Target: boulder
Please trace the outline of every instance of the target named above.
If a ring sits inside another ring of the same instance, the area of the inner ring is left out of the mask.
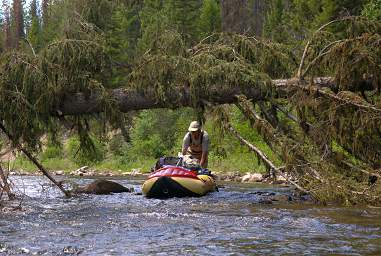
[[[127,188],[115,182],[102,179],[99,179],[83,187],[80,187],[74,190],[75,194],[76,193],[95,194],[102,195],[113,193],[117,193],[130,192],[130,189]]]
[[[64,175],[65,174],[63,170],[57,170],[59,171],[55,171],[55,175],[60,176]]]
[[[259,173],[248,173],[242,177],[241,181],[244,182],[261,182],[263,179],[263,175]]]

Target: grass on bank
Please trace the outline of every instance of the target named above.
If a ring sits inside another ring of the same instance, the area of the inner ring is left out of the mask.
[[[209,169],[212,171],[221,173],[234,172],[246,173],[247,172],[253,172],[266,173],[266,170],[264,166],[259,164],[252,153],[245,149],[240,152],[236,152],[225,158],[211,156],[209,159]],[[124,162],[116,157],[106,159],[99,163],[95,164],[90,164],[87,166],[100,172],[112,172],[118,174],[123,174],[123,173],[138,169],[143,173],[150,172],[151,167],[154,166],[157,159],[136,159],[136,161]],[[81,166],[67,158],[51,158],[40,161],[48,170],[55,171],[62,170],[66,173],[69,173],[81,167]],[[24,157],[19,157],[11,163],[12,169],[18,170],[22,170],[30,172],[38,172],[37,168],[34,164]]]
[[[109,155],[102,160],[96,163],[90,162],[87,163],[83,161],[80,163],[67,156],[64,151],[60,156],[55,155],[51,157],[41,157],[43,153],[39,155],[39,159],[46,168],[51,171],[62,170],[66,173],[69,173],[85,165],[100,172],[112,172],[118,174],[122,174],[126,172],[130,172],[135,169],[139,169],[143,173],[148,173],[157,160],[158,159],[151,157],[130,157],[114,155]],[[224,173],[231,172],[241,172],[239,173],[253,172],[266,173],[266,167],[257,160],[255,154],[249,151],[246,147],[241,145],[237,142],[233,142],[224,152],[219,152],[216,150],[212,150],[209,155],[209,169],[214,172]],[[24,156],[18,156],[11,164],[12,168],[16,170],[21,170],[32,172],[36,172],[37,170],[36,166]],[[270,149],[266,146],[264,142],[255,144],[259,147],[264,148],[264,152],[268,155],[273,157]]]

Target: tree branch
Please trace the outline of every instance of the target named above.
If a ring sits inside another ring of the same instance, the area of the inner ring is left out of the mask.
[[[282,171],[285,167],[276,167],[268,158],[263,152],[243,138],[230,124],[227,124],[226,127],[229,131],[251,150],[256,153],[256,154],[261,160],[268,168],[270,170],[286,179],[289,183],[295,186],[296,188],[305,193],[309,193],[310,192],[303,188],[295,182],[288,178]]]
[[[19,144],[16,144],[17,149],[24,153],[38,168],[41,172],[59,188],[65,195],[65,196],[70,197],[71,195],[70,193],[63,188],[62,184],[61,184],[54,179],[41,163],[28,151]],[[9,140],[14,142],[12,135],[10,134],[1,122],[0,123],[0,129],[6,134],[9,139]]]

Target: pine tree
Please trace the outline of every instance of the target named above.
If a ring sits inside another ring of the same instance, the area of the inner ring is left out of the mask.
[[[37,51],[40,46],[41,41],[40,38],[40,20],[38,14],[37,0],[34,0],[31,2],[29,14],[30,24],[28,30],[28,40],[32,47]]]
[[[24,22],[23,5],[23,1],[21,0],[15,0],[13,1],[12,12],[12,28],[13,32],[12,43],[14,48],[18,48],[20,47],[20,43],[25,37]]]
[[[2,34],[2,39],[1,37],[3,51],[12,47],[11,29],[10,22],[10,8],[7,1],[5,0],[3,0],[2,3],[2,8],[3,12],[2,13],[2,17],[3,17],[1,30]]]
[[[285,39],[286,35],[286,34],[282,32],[284,25],[285,7],[283,2],[285,2],[282,0],[273,0],[270,4],[270,9],[266,17],[264,27],[264,35],[265,37],[270,38],[275,41],[281,41]]]
[[[184,39],[188,44],[192,44],[197,40],[198,36],[197,20],[200,15],[200,8],[202,4],[200,0],[167,0],[166,3],[167,14],[169,19],[169,23],[172,28],[176,30],[182,35]]]
[[[48,24],[49,14],[49,10],[50,0],[42,0],[41,4],[42,16],[42,22],[43,26],[46,26],[47,22]]]
[[[153,42],[161,35],[163,31],[169,27],[169,20],[168,16],[166,12],[167,11],[164,7],[163,1],[159,0],[144,0],[143,7],[139,13],[141,28],[141,37],[138,43],[138,50],[141,55],[143,53],[151,47]]]
[[[106,30],[111,21],[111,17],[113,10],[114,6],[119,2],[117,1],[101,0],[76,0],[72,2],[73,6],[78,13],[80,13],[82,18],[88,22],[94,24],[98,28],[104,31]]]
[[[139,12],[141,9],[142,5],[138,3],[128,5],[120,4],[115,8],[111,17],[111,21],[108,25],[107,34],[107,49],[113,60],[117,64],[118,68],[113,73],[113,82],[116,84],[123,82],[126,76],[125,74],[128,73],[127,69],[134,59],[136,54],[137,43],[141,33],[140,29]]]
[[[250,25],[251,23],[251,33],[258,37],[262,36],[263,33],[264,23],[266,17],[266,13],[269,6],[269,1],[257,0],[250,0],[249,3],[250,21],[251,19]]]
[[[248,5],[248,0],[221,0],[222,31],[227,32],[232,32],[244,34],[248,33],[250,29],[250,25]]]
[[[69,20],[73,18],[74,12],[74,7],[75,0],[50,1],[52,0],[42,0],[41,5],[40,31],[40,48],[48,44],[52,41],[63,36],[65,32],[65,27]]]
[[[199,31],[199,35],[200,39],[201,39],[214,32],[217,32],[221,30],[221,13],[219,5],[217,1],[215,0],[204,0],[201,9],[200,13],[201,11],[200,17],[198,23]]]
[[[265,36],[277,41],[298,43],[307,37],[322,25],[340,17],[351,15],[358,15],[366,0],[358,0],[356,1],[348,0],[270,0],[270,9],[267,15],[264,26]],[[340,27],[332,26],[330,29],[340,31]]]
[[[4,50],[4,23],[3,14],[4,13],[0,12],[0,55]]]

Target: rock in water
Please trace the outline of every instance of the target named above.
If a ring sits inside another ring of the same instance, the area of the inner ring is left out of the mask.
[[[100,180],[96,180],[88,185],[81,187],[77,188],[74,192],[77,193],[94,194],[103,195],[113,193],[117,193],[130,192],[130,189],[127,188],[115,182],[110,181],[102,179],[98,179]]]

